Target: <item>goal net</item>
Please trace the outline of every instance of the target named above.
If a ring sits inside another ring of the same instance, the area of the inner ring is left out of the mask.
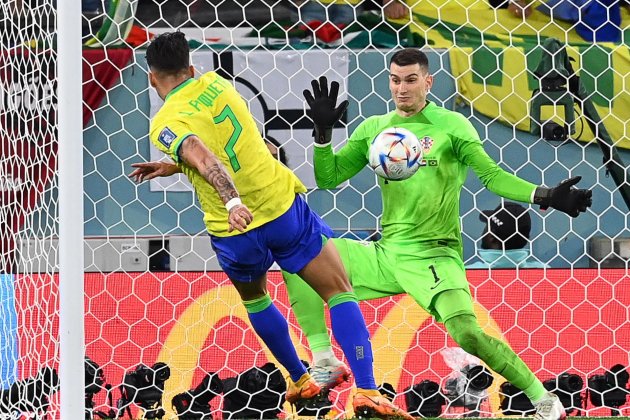
[[[0,5],[0,271],[1,286],[0,377],[2,388],[0,418],[46,412],[53,418],[61,418],[55,375],[59,365],[59,252],[83,253],[85,260],[85,310],[86,396],[76,395],[92,418],[175,418],[186,410],[223,418],[266,418],[297,414],[282,398],[285,373],[253,332],[238,295],[217,263],[204,227],[200,207],[185,177],[162,178],[136,184],[128,177],[133,163],[165,159],[148,141],[149,121],[163,103],[149,86],[145,56],[146,43],[158,33],[179,30],[187,34],[197,74],[214,71],[233,82],[249,105],[264,138],[276,141],[287,164],[308,186],[307,201],[341,237],[377,241],[382,203],[375,175],[368,167],[335,190],[317,189],[312,166],[312,128],[301,92],[322,74],[341,83],[341,98],[351,102],[341,124],[333,130],[334,147],[339,148],[362,120],[394,109],[388,85],[389,58],[398,47],[419,47],[427,54],[434,81],[429,100],[465,115],[475,126],[487,151],[503,168],[534,183],[553,186],[565,178],[581,176],[579,187],[593,189],[593,208],[576,218],[524,204],[530,223],[529,241],[518,256],[494,262],[481,241],[489,220],[479,216],[508,202],[486,190],[472,172],[462,190],[460,210],[465,262],[477,316],[485,332],[508,342],[548,388],[560,394],[570,415],[630,414],[626,396],[630,343],[628,262],[630,258],[628,152],[630,60],[625,29],[630,17],[626,4],[604,0],[561,2],[551,8],[541,1],[515,4],[476,0],[408,0],[397,19],[379,1],[349,2],[350,22],[334,23],[311,18],[303,5],[298,22],[291,1],[139,0],[83,1],[83,116],[83,204],[84,242],[71,249],[59,249],[57,134],[56,14],[61,2],[53,0],[7,0]],[[486,389],[476,389],[465,373],[481,362],[457,350],[443,328],[406,295],[399,295],[360,303],[373,339],[376,381],[391,390],[396,403],[421,416],[496,416],[528,412],[532,407],[496,372]],[[270,294],[288,321],[301,359],[310,362],[310,350],[293,314],[281,276],[275,265],[269,277]],[[343,384],[313,404],[329,417],[351,415],[352,384]]]
[[[57,386],[56,371],[58,366],[57,331],[58,298],[57,289],[53,281],[55,269],[53,265],[34,265],[27,271],[20,269],[23,265],[21,238],[29,237],[32,253],[53,260],[58,249],[44,245],[57,236],[57,200],[55,193],[57,185],[56,90],[56,52],[54,47],[55,11],[51,1],[27,2],[8,0],[0,4],[0,278],[1,282],[0,377],[2,392],[0,407],[0,418],[17,418],[13,415],[22,407],[28,411],[40,409],[44,406],[56,407],[55,391]],[[34,387],[46,388],[51,400],[34,391]]]

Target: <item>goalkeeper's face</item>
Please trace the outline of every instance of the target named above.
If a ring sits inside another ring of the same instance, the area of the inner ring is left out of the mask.
[[[398,112],[404,116],[408,116],[416,114],[425,106],[427,94],[432,86],[433,78],[429,73],[418,64],[414,64],[402,66],[392,63],[390,67],[390,88],[392,96]]]

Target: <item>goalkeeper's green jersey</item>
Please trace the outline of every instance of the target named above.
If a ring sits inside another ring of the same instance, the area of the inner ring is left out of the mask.
[[[400,245],[412,250],[423,251],[435,248],[435,255],[463,256],[459,212],[460,192],[465,181],[468,167],[472,168],[485,186],[493,192],[511,200],[531,203],[536,186],[505,171],[485,152],[478,134],[470,122],[462,115],[429,102],[421,112],[410,117],[403,117],[394,112],[368,118],[357,127],[346,144],[335,154],[330,145],[315,147],[314,162],[317,185],[321,188],[333,189],[359,172],[368,162],[369,147],[373,139],[384,129],[392,127],[402,127],[416,134],[423,149],[423,158],[419,170],[410,179],[399,181],[388,181],[379,177],[383,203],[381,244]]]

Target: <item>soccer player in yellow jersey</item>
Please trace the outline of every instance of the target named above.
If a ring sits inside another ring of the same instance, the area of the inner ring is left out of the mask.
[[[190,61],[188,44],[182,32],[161,34],[151,42],[146,52],[150,82],[165,103],[151,122],[150,137],[153,144],[173,159],[176,164],[142,163],[133,165],[136,169],[129,175],[138,181],[181,171],[187,176],[194,188],[204,214],[204,220],[219,262],[242,298],[253,328],[290,375],[286,397],[290,403],[317,395],[321,389],[305,370],[290,339],[287,321],[275,307],[266,289],[266,272],[275,260],[285,271],[298,274],[328,303],[333,333],[344,352],[355,378],[358,390],[353,402],[356,411],[369,412],[377,417],[400,416],[409,420],[413,417],[391,403],[378,392],[373,373],[373,356],[368,331],[335,246],[324,239],[332,235],[330,228],[313,212],[299,195],[307,189],[289,169],[273,158],[259,132],[245,102],[232,85],[214,72],[209,72],[196,79]]]

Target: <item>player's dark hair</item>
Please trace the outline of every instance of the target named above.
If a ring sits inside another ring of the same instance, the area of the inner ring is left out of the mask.
[[[159,35],[152,40],[147,49],[146,54],[146,58],[148,65],[151,70],[173,75],[177,74],[188,69],[190,65],[190,52],[188,42],[185,36],[182,32],[168,32]]]
[[[391,57],[390,64],[395,64],[399,66],[406,66],[415,64],[419,64],[419,65],[423,70],[428,71],[429,67],[428,57],[425,53],[420,50],[416,48],[405,48],[398,51]]]

